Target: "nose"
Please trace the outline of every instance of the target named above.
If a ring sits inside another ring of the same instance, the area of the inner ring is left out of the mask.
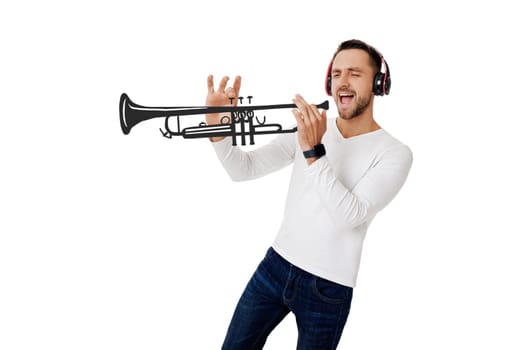
[[[341,77],[337,83],[336,86],[337,90],[342,89],[349,89],[350,87],[350,83],[349,79],[345,78],[346,77]]]
[[[349,72],[344,72],[339,76],[338,83],[339,87],[349,87],[350,85],[350,76]]]

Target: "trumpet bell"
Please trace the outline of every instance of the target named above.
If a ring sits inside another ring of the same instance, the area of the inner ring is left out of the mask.
[[[121,128],[123,133],[127,135],[130,131],[132,126],[130,126],[128,121],[127,118],[129,106],[129,97],[124,92],[121,96],[119,106],[119,112],[120,122]]]

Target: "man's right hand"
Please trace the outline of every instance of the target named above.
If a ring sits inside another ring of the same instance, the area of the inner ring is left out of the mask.
[[[216,91],[214,87],[213,75],[209,75],[207,79],[208,91],[206,102],[206,106],[236,106],[241,84],[241,77],[237,76],[234,81],[233,87],[226,87],[229,77],[227,76],[223,77],[220,82]],[[226,115],[223,113],[206,114],[206,121],[207,125],[213,125],[220,124],[220,119]],[[219,141],[225,138],[223,137],[214,137],[209,139],[213,141]],[[231,113],[227,113],[227,114],[231,119]]]

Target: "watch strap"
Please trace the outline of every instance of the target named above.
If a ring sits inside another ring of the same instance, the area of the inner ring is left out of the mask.
[[[313,149],[306,151],[303,152],[304,157],[307,158],[311,158],[315,157],[319,158],[325,155],[327,153],[323,144],[316,144]]]

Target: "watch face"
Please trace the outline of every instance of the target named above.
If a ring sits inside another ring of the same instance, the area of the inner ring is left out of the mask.
[[[317,157],[320,157],[326,154],[325,148],[323,144],[319,144],[315,146],[314,145],[314,149]]]

